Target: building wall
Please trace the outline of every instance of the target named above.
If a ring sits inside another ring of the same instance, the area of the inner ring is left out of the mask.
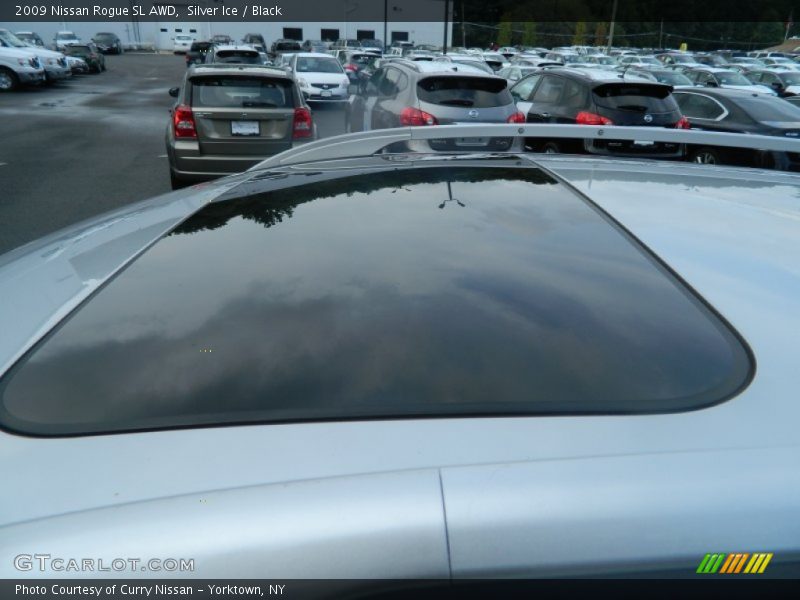
[[[57,31],[68,30],[75,32],[82,40],[87,41],[99,31],[116,33],[124,43],[144,43],[153,44],[165,50],[171,50],[170,40],[177,28],[202,40],[216,34],[226,34],[239,41],[246,33],[261,33],[268,43],[284,36],[284,28],[302,29],[301,39],[322,39],[322,29],[337,29],[340,38],[356,38],[358,30],[374,31],[376,39],[383,39],[384,21],[366,22],[312,22],[290,23],[262,22],[178,22],[174,21],[162,22],[122,22],[0,23],[0,27],[14,31],[35,31],[48,44],[52,42]],[[391,43],[393,33],[408,33],[408,40],[414,42],[441,45],[443,41],[444,27],[442,22],[389,22],[387,39]],[[448,40],[452,44],[452,23],[448,23]]]

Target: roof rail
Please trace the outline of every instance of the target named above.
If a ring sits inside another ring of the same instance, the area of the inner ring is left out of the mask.
[[[485,124],[463,125],[454,126],[431,126],[384,129],[342,135],[307,143],[269,158],[254,166],[249,170],[259,170],[323,160],[346,159],[366,157],[379,153],[393,143],[419,140],[446,139],[472,137],[556,138],[643,141],[732,147],[758,150],[800,152],[800,139],[773,136],[749,135],[656,127],[602,126],[543,124]]]

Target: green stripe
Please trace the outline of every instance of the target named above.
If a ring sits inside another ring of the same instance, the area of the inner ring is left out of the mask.
[[[705,568],[711,557],[711,554],[706,554],[696,571],[696,573],[703,573],[705,572]]]
[[[710,570],[709,572],[711,573],[715,573],[718,571],[727,555],[725,554],[720,554],[719,557],[716,562]]]

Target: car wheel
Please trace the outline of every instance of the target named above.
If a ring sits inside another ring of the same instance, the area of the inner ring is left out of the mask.
[[[548,154],[557,154],[561,153],[561,149],[558,143],[550,141],[545,143],[542,147],[542,152]]]
[[[0,68],[0,91],[12,91],[18,87],[19,83],[18,77],[13,71],[4,68]]]
[[[690,161],[699,164],[718,165],[723,163],[720,157],[719,152],[711,148],[700,148],[692,152],[690,156]]]

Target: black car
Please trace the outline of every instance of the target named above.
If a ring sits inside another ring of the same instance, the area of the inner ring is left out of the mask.
[[[255,47],[258,51],[266,52],[267,48],[266,42],[264,38],[261,34],[249,33],[244,35],[242,39],[242,43],[248,45]]]
[[[193,42],[189,50],[185,56],[186,66],[189,67],[195,64],[200,64],[204,63],[207,54],[214,44],[208,41],[202,41],[198,42]]]
[[[294,53],[302,51],[302,47],[299,41],[287,39],[278,39],[272,43],[269,54],[273,59],[279,55],[285,53]]]
[[[672,95],[672,87],[643,79],[621,78],[621,74],[585,69],[557,68],[527,76],[510,88],[519,109],[527,113],[527,122],[590,125],[654,126],[678,128],[689,128],[688,122],[682,115]],[[683,155],[683,149],[679,144],[625,141],[557,139],[547,140],[536,139],[525,142],[531,149],[548,153],[575,152],[637,156],[679,157]]]
[[[65,55],[77,57],[83,59],[87,64],[90,72],[99,73],[106,70],[105,57],[93,42],[88,44],[70,44],[66,46],[63,51]]]
[[[122,43],[120,39],[116,34],[107,32],[98,32],[91,40],[96,44],[98,49],[104,54],[122,54],[123,52]]]
[[[800,71],[788,70],[783,71],[779,70],[762,69],[746,71],[746,77],[754,83],[764,85],[771,88],[777,92],[779,96],[786,97],[800,94]]]
[[[718,132],[769,135],[796,138],[800,147],[800,109],[782,99],[759,93],[728,89],[697,89],[689,90],[676,90],[674,96],[681,110],[690,123],[692,128]],[[690,161],[705,164],[722,164],[756,166],[786,170],[800,170],[800,154],[783,152],[754,150],[704,145],[687,147],[687,156]]]

